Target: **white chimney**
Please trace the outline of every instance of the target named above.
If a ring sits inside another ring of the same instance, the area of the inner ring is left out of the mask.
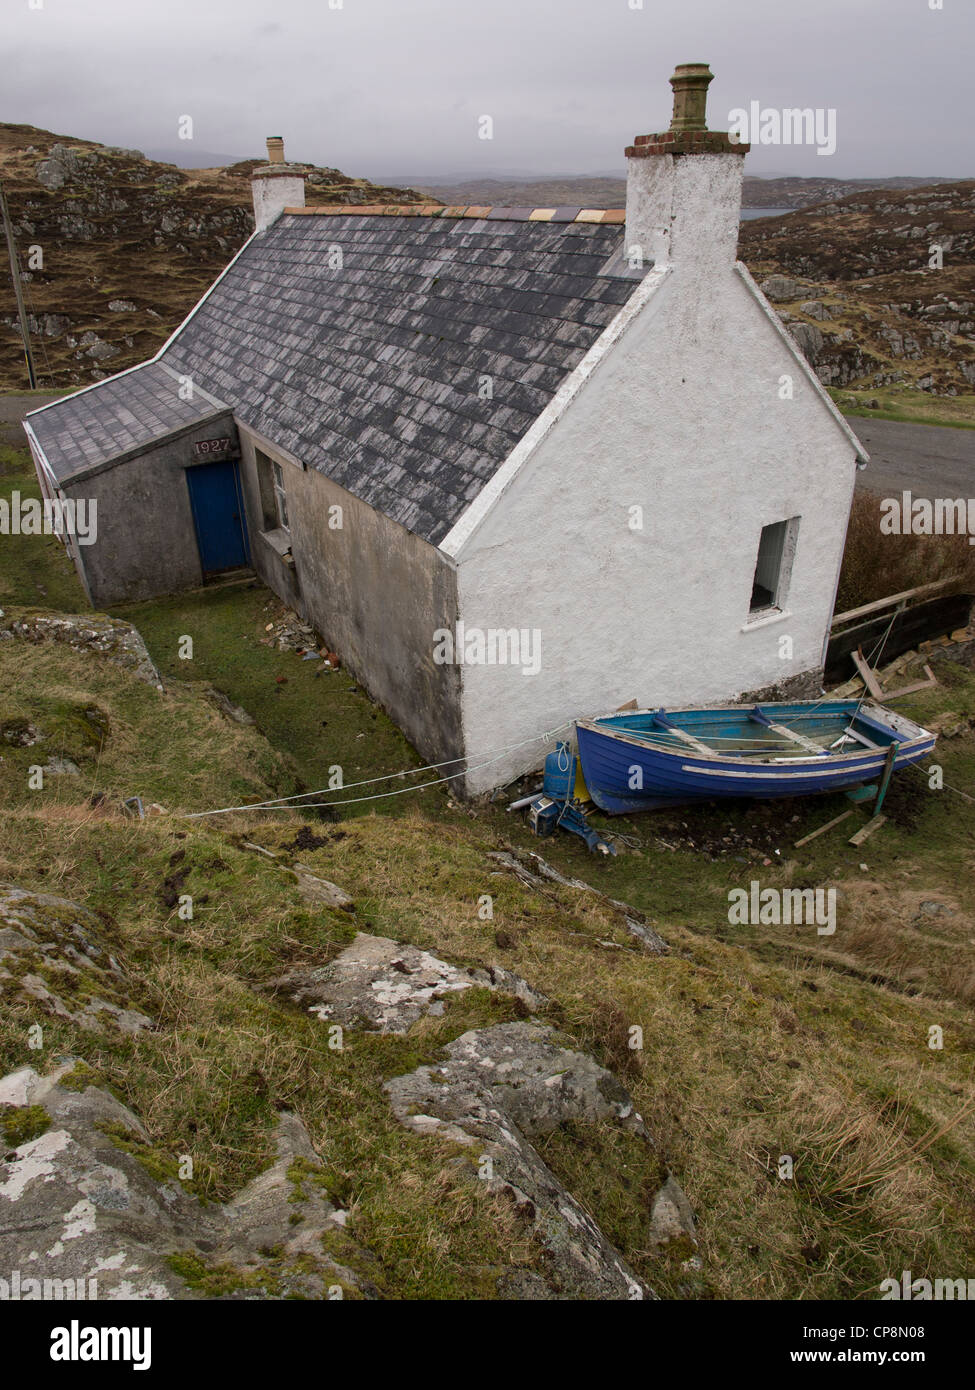
[[[282,137],[267,137],[268,164],[254,169],[251,178],[256,231],[261,231],[272,224],[286,207],[305,207],[304,174],[301,168],[285,163]]]
[[[750,145],[738,143],[726,133],[708,131],[706,123],[707,88],[714,77],[707,64],[679,64],[670,80],[675,95],[671,128],[663,133],[639,136],[627,150],[626,248],[629,254],[638,246],[646,263],[664,264],[731,262],[735,260],[740,217],[744,157]]]

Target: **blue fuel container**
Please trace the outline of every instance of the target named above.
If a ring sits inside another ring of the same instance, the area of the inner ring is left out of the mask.
[[[563,801],[571,800],[575,794],[577,765],[577,760],[566,742],[560,742],[555,751],[546,756],[544,765],[543,790],[545,795]]]

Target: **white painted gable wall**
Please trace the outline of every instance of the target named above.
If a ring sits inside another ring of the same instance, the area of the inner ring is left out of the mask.
[[[693,214],[683,226],[684,247],[648,300],[476,526],[458,524],[459,612],[467,627],[540,629],[542,670],[533,677],[507,666],[465,666],[462,673],[463,728],[469,767],[503,748],[583,715],[604,713],[634,696],[641,706],[717,702],[819,667],[835,595],[855,474],[856,443],[835,418],[728,252],[727,243],[691,247]],[[749,626],[751,586],[762,525],[801,517],[789,595],[782,616]],[[546,746],[541,742],[513,752],[467,779],[470,793],[486,790],[538,765]],[[644,531],[629,529],[629,507],[643,507]],[[782,375],[793,377],[794,400],[778,399]],[[794,655],[781,659],[779,641],[791,636]]]

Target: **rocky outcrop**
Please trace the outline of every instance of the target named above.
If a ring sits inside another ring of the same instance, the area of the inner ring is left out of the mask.
[[[621,1257],[596,1224],[544,1163],[532,1141],[571,1121],[618,1125],[646,1141],[646,1162],[660,1177],[650,1212],[655,1240],[661,1245],[678,1236],[693,1240],[693,1216],[682,1191],[662,1166],[630,1097],[619,1081],[591,1058],[562,1046],[551,1028],[533,1022],[515,1022],[467,1032],[445,1048],[445,1061],[388,1081],[385,1088],[396,1117],[410,1130],[461,1144],[472,1154],[472,1180],[486,1182],[490,1191],[511,1202],[527,1233],[544,1248],[549,1276],[545,1290],[519,1290],[519,1297],[641,1299],[656,1296]]]
[[[328,965],[299,969],[271,982],[270,987],[323,1020],[370,1031],[403,1034],[422,1016],[443,1014],[446,999],[477,986],[513,995],[532,1013],[546,1001],[518,977],[496,966],[485,969],[455,967],[414,946],[359,932],[352,944]]]
[[[0,169],[18,242],[31,267],[23,272],[35,318],[29,332],[45,334],[44,368],[52,385],[84,384],[151,357],[194,305],[253,230],[250,174],[264,159],[245,160],[227,168],[185,170],[149,159],[138,150],[102,146],[32,128],[7,126],[0,130]],[[333,169],[306,165],[308,203],[430,202],[430,197],[404,189],[377,187]],[[10,387],[20,387],[25,375],[17,316],[7,313],[2,321],[13,331],[0,338],[0,368]],[[43,261],[25,255],[33,247],[43,248]]]
[[[90,1033],[112,1028],[131,1035],[154,1026],[152,1018],[132,1006],[133,979],[120,961],[115,934],[87,909],[68,899],[0,883],[0,999],[7,1008],[15,997],[40,1006],[42,1012],[71,1023]]]
[[[743,223],[738,249],[773,304],[788,306],[780,313],[824,385],[859,389],[899,385],[948,396],[967,393],[975,377],[975,268],[975,183],[968,181],[926,186],[899,193],[889,189],[864,191],[787,216]],[[823,332],[809,330],[823,323]]]
[[[114,664],[129,670],[138,678],[162,690],[161,678],[137,629],[123,620],[97,615],[63,615],[24,613],[15,616],[0,609],[0,640],[15,638],[32,642],[51,640],[63,643],[80,653],[93,653],[103,656]]]
[[[489,852],[488,857],[503,869],[512,873],[527,886],[544,890],[553,883],[594,894],[619,913],[626,931],[640,943],[648,953],[658,955],[666,954],[669,948],[666,942],[655,930],[641,911],[619,900],[610,898],[584,881],[563,875],[536,853],[523,853],[519,856],[511,850]]]
[[[294,1114],[281,1115],[276,1135],[277,1160],[226,1205],[204,1204],[186,1192],[177,1176],[158,1176],[159,1160],[138,1117],[106,1091],[91,1085],[78,1089],[78,1068],[71,1058],[45,1078],[28,1067],[0,1079],[0,1119],[7,1134],[20,1128],[23,1138],[4,1153],[0,1169],[0,1268],[15,1273],[19,1297],[76,1297],[115,1300],[163,1300],[208,1297],[237,1299],[375,1297],[375,1291],[368,1279],[330,1258],[323,1249],[322,1238],[345,1227],[347,1216],[328,1200],[319,1163],[303,1125]]]

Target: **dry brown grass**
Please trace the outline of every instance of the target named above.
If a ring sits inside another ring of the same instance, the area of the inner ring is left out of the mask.
[[[857,490],[852,504],[836,606],[837,611],[844,611],[925,584],[955,576],[960,576],[958,590],[975,591],[975,549],[965,536],[884,535],[881,531],[880,496]]]

